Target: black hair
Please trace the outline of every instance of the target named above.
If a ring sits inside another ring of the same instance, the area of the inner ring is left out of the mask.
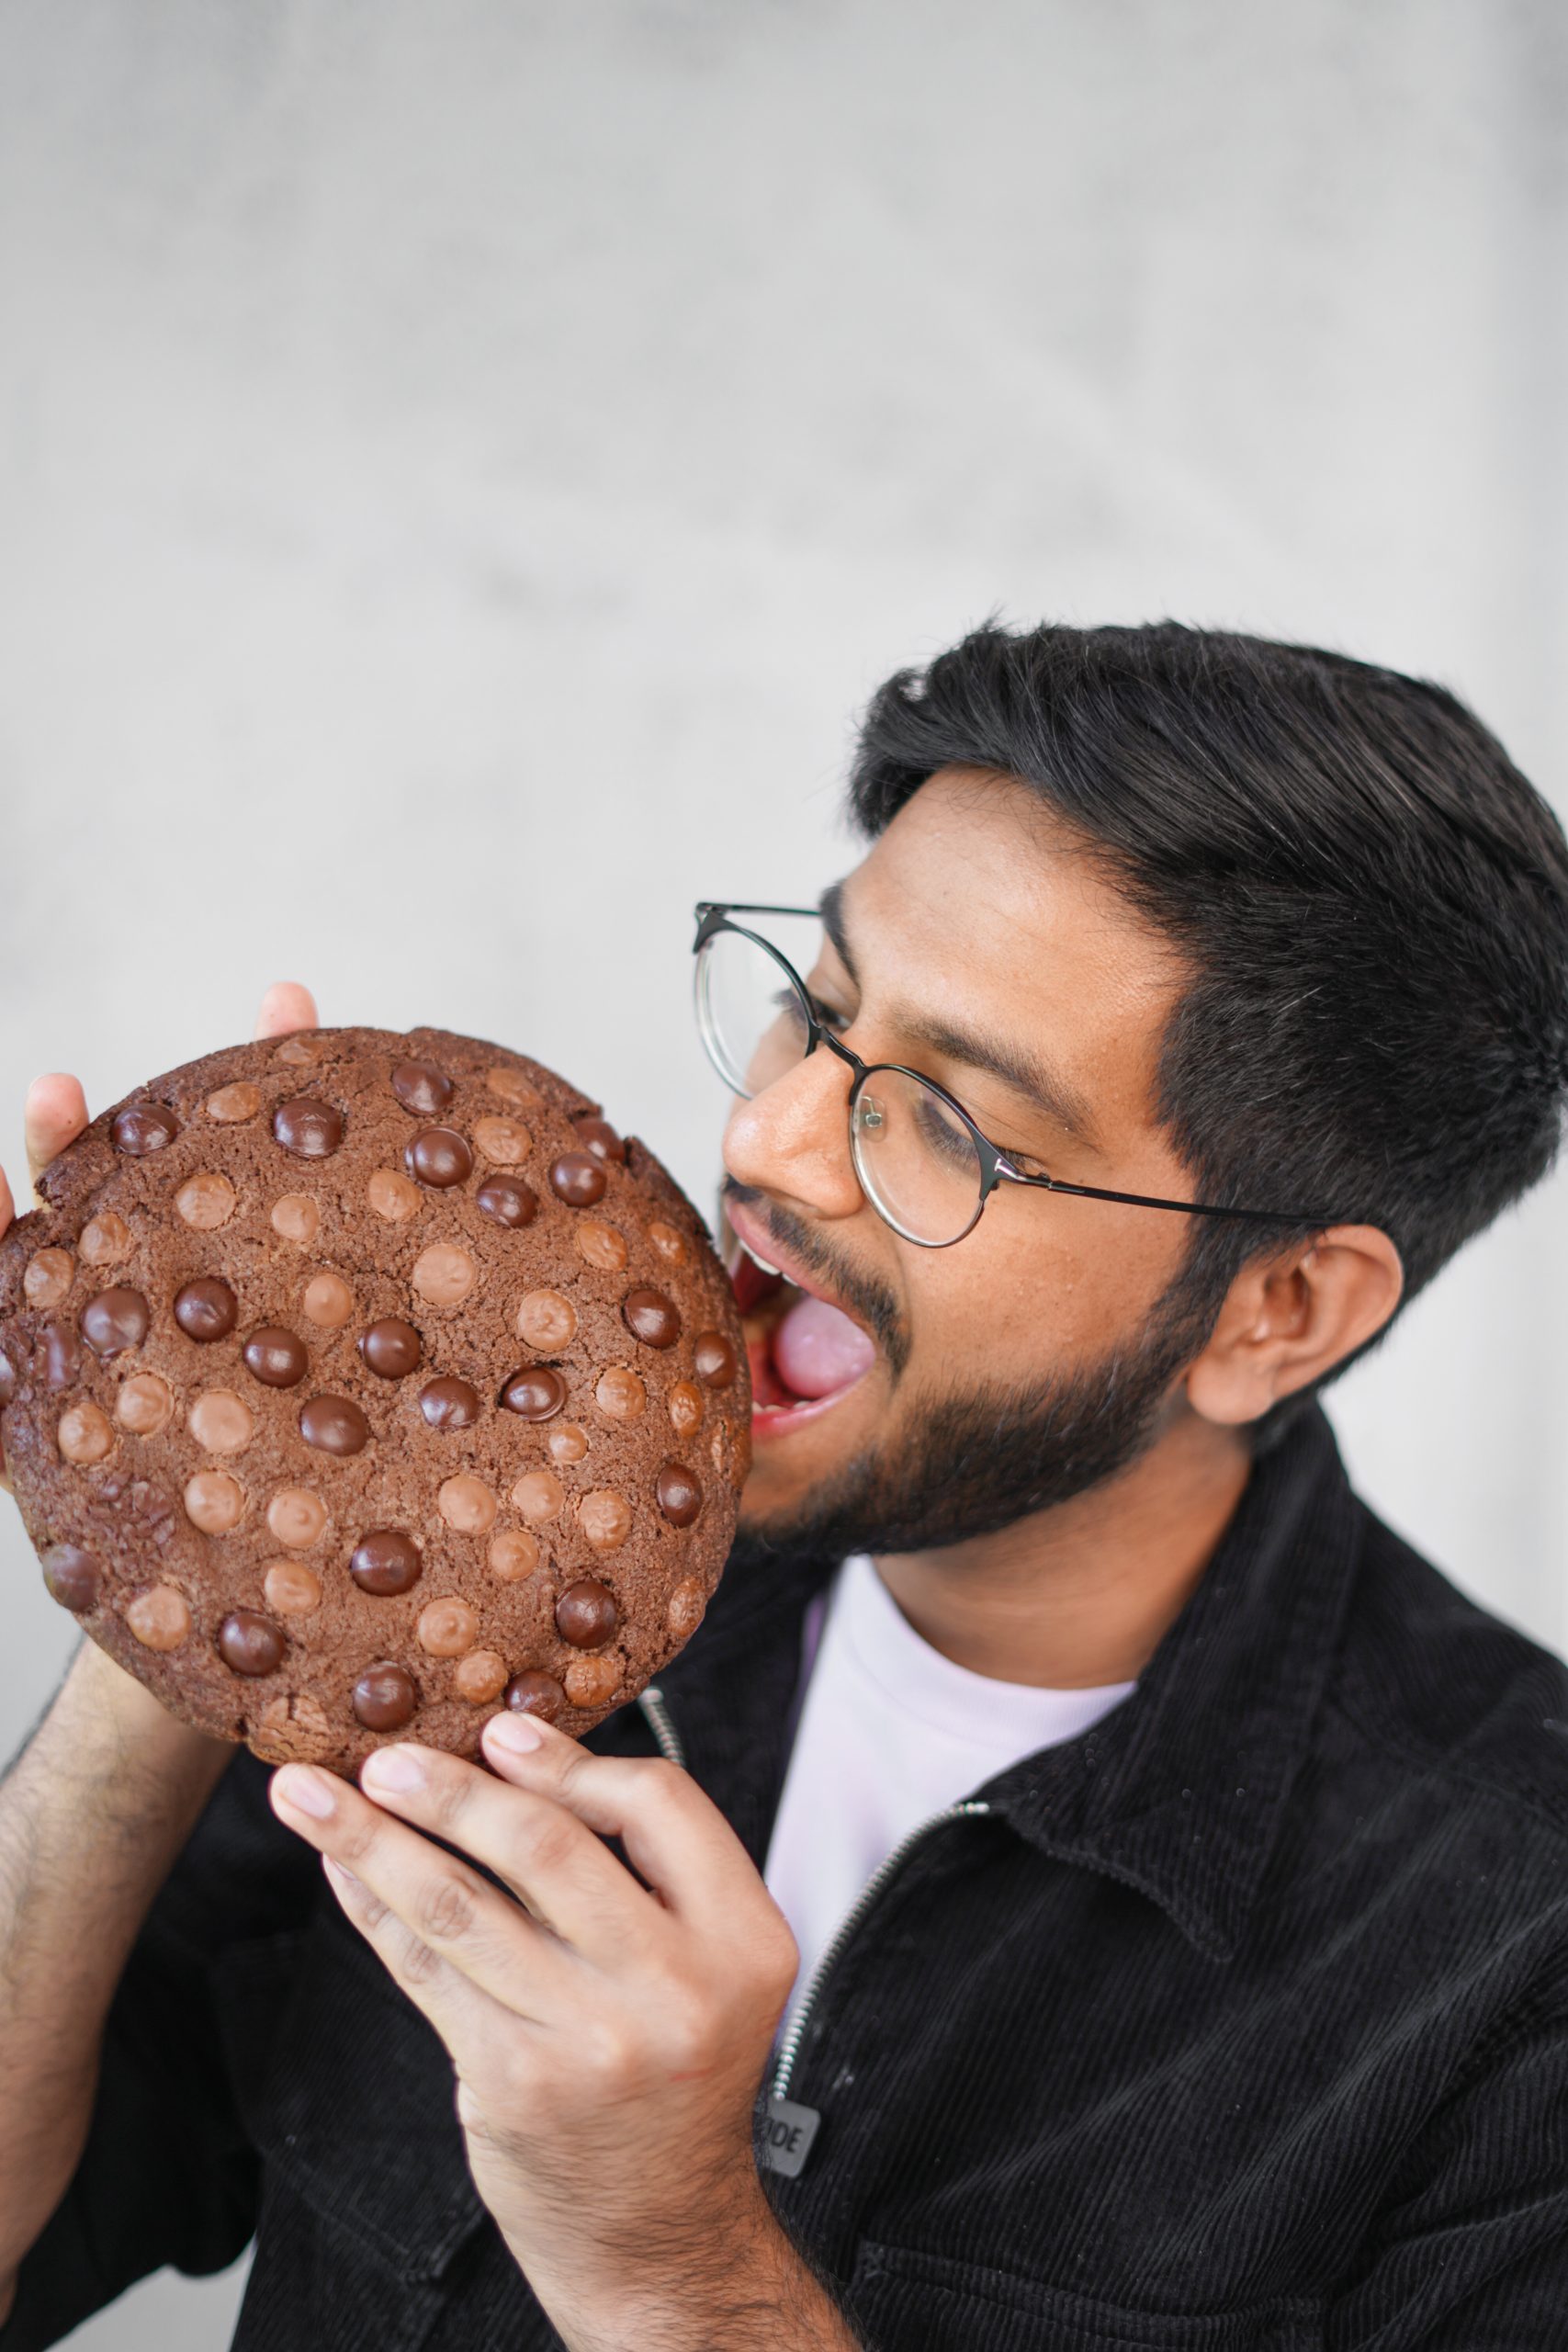
[[[920,671],[901,670],[876,692],[862,723],[849,791],[855,824],[872,837],[937,769],[960,764],[1021,780],[1077,831],[1127,900],[1180,946],[1190,976],[1162,1040],[1156,1109],[1201,1198],[1228,1205],[1289,1205],[1382,1228],[1400,1250],[1407,1298],[1552,1164],[1568,1087],[1568,842],[1553,812],[1465,706],[1441,687],[1330,651],[1165,622],[1140,627],[979,628]],[[1241,1265],[1313,1230],[1194,1217],[1181,1289],[1212,1320]]]

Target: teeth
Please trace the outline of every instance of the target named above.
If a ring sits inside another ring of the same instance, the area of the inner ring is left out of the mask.
[[[780,1275],[781,1270],[764,1260],[742,1239],[739,1245],[745,1254],[762,1271],[768,1275],[776,1277]]]

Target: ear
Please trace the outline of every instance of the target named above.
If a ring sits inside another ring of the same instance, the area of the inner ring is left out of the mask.
[[[1185,1384],[1189,1402],[1199,1415],[1213,1423],[1235,1426],[1255,1420],[1280,1400],[1321,1378],[1375,1335],[1393,1314],[1403,1291],[1403,1266],[1390,1237],[1371,1226],[1339,1226],[1276,1256],[1247,1264],[1233,1282],[1208,1344],[1188,1370]]]

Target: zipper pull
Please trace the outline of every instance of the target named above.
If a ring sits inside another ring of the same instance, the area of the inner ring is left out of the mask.
[[[791,2178],[797,2177],[805,2166],[820,2123],[820,2111],[770,2093],[762,2130],[762,2140],[758,2159],[761,2168]]]

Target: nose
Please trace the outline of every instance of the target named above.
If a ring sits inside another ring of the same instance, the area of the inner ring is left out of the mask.
[[[820,1050],[805,1057],[753,1098],[737,1098],[725,1130],[723,1156],[727,1170],[736,1180],[788,1203],[818,1219],[843,1218],[855,1215],[866,1204],[850,1155],[848,1106],[852,1072],[835,1055]]]

